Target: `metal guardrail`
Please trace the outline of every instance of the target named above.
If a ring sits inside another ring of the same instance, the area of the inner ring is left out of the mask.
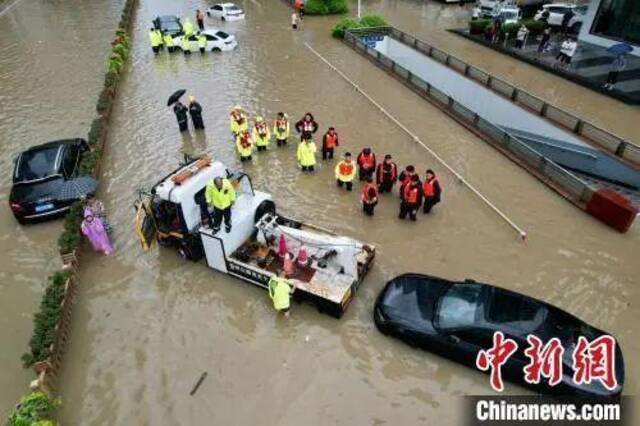
[[[562,109],[558,108],[531,94],[466,62],[404,32],[392,27],[379,27],[348,30],[345,34],[345,40],[355,35],[384,34],[413,47],[424,54],[478,82],[515,103],[547,119],[553,123],[574,133],[598,145],[608,152],[640,167],[640,146],[633,143],[611,133]]]
[[[596,189],[533,149],[513,135],[505,131],[498,126],[482,118],[476,113],[422,79],[373,48],[370,47],[361,40],[361,35],[383,32],[390,35],[396,29],[385,27],[380,28],[351,30],[345,33],[344,41],[358,51],[367,56],[389,72],[395,75],[421,94],[426,96],[439,104],[441,108],[450,112],[460,121],[484,135],[495,145],[501,149],[507,151],[520,161],[543,176],[561,190],[570,199],[582,208],[591,198]],[[403,42],[408,42],[416,46],[421,46],[421,50],[433,58],[440,57],[443,63],[455,68],[462,68],[463,63],[465,75],[476,75],[491,83],[492,77],[482,71],[468,65],[456,58],[447,55],[438,49],[425,44],[410,36],[404,35]],[[537,101],[532,99],[527,101],[533,104]],[[494,87],[503,87],[501,84]]]

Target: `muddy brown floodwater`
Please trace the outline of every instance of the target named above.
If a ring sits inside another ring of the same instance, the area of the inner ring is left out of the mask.
[[[68,137],[85,137],[93,114],[96,96],[101,85],[105,69],[104,60],[110,47],[108,41],[119,18],[122,1],[42,0],[0,1],[0,114],[0,168],[3,172],[0,184],[0,304],[0,413],[3,417],[27,389],[33,374],[21,368],[20,355],[25,352],[32,329],[32,316],[38,305],[44,287],[46,275],[61,266],[56,247],[56,240],[61,228],[60,221],[25,227],[18,225],[8,206],[13,160],[20,151],[32,145]]]
[[[206,3],[190,0],[179,6],[168,0],[141,0],[136,23],[132,61],[118,92],[100,189],[114,227],[115,254],[110,257],[84,255],[81,273],[81,290],[74,314],[74,328],[59,385],[64,401],[59,420],[68,425],[285,424],[413,424],[460,424],[462,395],[488,393],[488,377],[423,351],[415,350],[376,331],[371,316],[374,299],[386,280],[401,272],[420,271],[456,279],[469,278],[497,284],[550,302],[619,337],[627,363],[626,393],[637,394],[640,342],[632,336],[640,325],[637,254],[640,240],[639,226],[622,236],[581,212],[513,163],[327,33],[337,18],[307,18],[296,34],[289,29],[290,10],[279,0],[245,0],[246,22],[222,23],[208,18],[206,23],[237,35],[240,47],[234,52],[184,58],[181,54],[153,56],[145,34],[155,14],[192,14]],[[337,321],[306,305],[296,305],[289,321],[276,318],[265,291],[207,269],[206,265],[182,262],[173,251],[156,249],[143,255],[132,231],[133,205],[138,188],[147,188],[179,164],[183,152],[207,152],[231,166],[244,168],[258,188],[273,193],[279,210],[377,245],[377,262],[345,316]],[[444,198],[433,214],[414,223],[397,221],[397,196],[388,196],[381,202],[373,219],[362,217],[357,194],[336,191],[333,181],[333,163],[322,164],[315,175],[302,175],[296,168],[294,146],[254,156],[253,164],[239,165],[229,136],[227,116],[230,106],[239,103],[253,113],[271,118],[282,109],[294,119],[311,110],[324,131],[331,124],[339,130],[344,150],[356,151],[369,144],[377,154],[392,153],[399,164],[436,168],[444,188]],[[364,11],[378,10],[400,27],[625,136],[637,136],[637,111],[456,37],[443,29],[464,25],[469,9],[426,2],[364,2]],[[384,116],[303,46],[306,41],[336,64],[530,234],[526,243],[519,242],[511,229]],[[185,139],[179,135],[173,114],[165,107],[166,97],[179,87],[195,95],[204,107],[206,133]],[[33,293],[37,293],[45,260],[34,250]],[[204,370],[209,375],[193,397],[188,394]],[[39,241],[52,256],[54,244],[44,232]],[[32,310],[36,299],[33,294],[15,302]],[[11,120],[27,119],[29,113],[13,111]],[[13,230],[34,239],[32,228]],[[509,384],[507,393],[522,394],[523,389]],[[23,345],[24,336],[13,341]]]

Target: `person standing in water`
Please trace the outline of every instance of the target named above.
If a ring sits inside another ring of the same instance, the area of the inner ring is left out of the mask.
[[[291,296],[295,291],[296,287],[294,283],[287,279],[285,272],[282,270],[278,276],[272,276],[268,284],[269,295],[273,303],[273,305],[276,311],[283,314],[285,318],[288,318],[290,314],[290,302]]]
[[[188,131],[188,119],[187,114],[188,110],[186,106],[179,101],[174,104],[173,111],[177,120],[180,132]]]
[[[298,132],[302,135],[306,133],[310,134],[314,134],[318,129],[318,124],[315,120],[312,114],[308,112],[304,116],[303,118],[296,123],[295,127]]]
[[[201,105],[197,102],[193,96],[189,96],[189,112],[193,125],[196,130],[203,129],[205,128],[202,117],[202,109]]]
[[[156,30],[152,27],[149,31],[149,38],[152,50],[156,55],[159,53],[161,41],[159,39],[158,41]]]
[[[275,136],[278,147],[286,146],[288,138],[290,134],[290,125],[286,116],[283,112],[279,112],[273,126],[273,132]]]
[[[196,19],[199,30],[202,31],[205,29],[204,22],[204,13],[199,9],[197,9],[196,12]]]
[[[175,49],[174,44],[173,38],[172,37],[169,33],[165,31],[163,34],[163,41],[166,46],[169,53],[173,53]]]
[[[236,137],[243,131],[248,130],[248,120],[245,113],[244,113],[239,105],[236,105],[232,110],[230,114],[230,129],[234,137]]]
[[[207,41],[205,35],[200,32],[198,32],[197,37],[197,44],[201,54],[205,55]]]
[[[378,202],[378,191],[377,187],[373,182],[373,178],[369,176],[366,180],[366,184],[362,187],[361,199],[363,206],[363,211],[366,215],[370,216],[374,216],[374,209]]]
[[[257,148],[257,151],[266,151],[270,141],[271,136],[270,131],[268,125],[262,116],[257,116],[255,122],[254,127],[252,133],[252,138],[254,143]]]
[[[376,171],[376,181],[380,193],[391,192],[395,183],[397,179],[397,167],[390,154],[386,154],[383,162],[378,165]]]
[[[322,151],[322,159],[325,160],[328,158],[333,159],[334,157],[334,150],[339,144],[338,134],[335,131],[334,127],[329,127],[328,132],[323,136]]]
[[[375,155],[372,151],[370,147],[365,147],[357,157],[357,161],[359,168],[359,173],[358,171],[360,181],[365,181],[368,177],[372,177],[376,170],[377,162]]]
[[[248,130],[243,130],[236,136],[236,147],[238,151],[240,158],[241,162],[250,161],[252,160],[253,142],[251,136]]]
[[[400,206],[399,218],[404,220],[408,214],[411,221],[416,221],[416,214],[422,203],[422,188],[421,190],[419,179],[417,175],[413,175],[409,181],[404,187],[402,191],[402,200]]]
[[[341,188],[344,186],[347,191],[352,191],[353,185],[353,181],[355,177],[356,173],[356,167],[355,163],[352,159],[350,152],[346,152],[343,159],[336,166],[334,170],[337,186]]]
[[[191,54],[189,36],[185,35],[184,34],[181,38],[181,48],[185,56]]]
[[[313,172],[316,161],[315,154],[317,150],[314,142],[310,133],[303,133],[302,137],[297,149],[297,159],[301,167],[302,171],[306,171]]]
[[[433,170],[429,169],[426,171],[426,175],[425,180],[422,187],[423,189],[424,198],[423,213],[425,214],[429,214],[431,210],[436,204],[440,202],[442,190],[438,180]]]
[[[194,28],[192,23],[189,18],[185,18],[184,23],[183,21],[182,28],[185,36],[186,35],[188,37],[192,35],[194,31]]]

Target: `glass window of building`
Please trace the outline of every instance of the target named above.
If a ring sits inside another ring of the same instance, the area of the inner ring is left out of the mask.
[[[640,0],[602,0],[598,9],[591,32],[594,34],[622,41],[623,40],[636,44],[640,44]]]

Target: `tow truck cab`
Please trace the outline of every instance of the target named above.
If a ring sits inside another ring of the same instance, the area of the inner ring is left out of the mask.
[[[297,284],[294,299],[312,301],[320,310],[339,318],[343,314],[372,264],[375,256],[375,248],[348,237],[336,235],[328,230],[279,215],[270,194],[254,190],[250,177],[244,173],[229,171],[221,162],[212,162],[205,156],[179,168],[158,182],[148,193],[144,193],[136,205],[136,230],[146,252],[156,239],[161,246],[174,247],[183,258],[195,261],[205,260],[209,267],[264,288],[268,287],[269,279],[283,269],[283,260],[278,253],[283,240],[288,252],[295,255],[303,245],[308,254],[308,261],[297,265],[294,275],[289,279]],[[231,208],[232,230],[228,233],[222,230],[215,234],[209,225],[209,217],[204,193],[207,183],[215,177],[226,177],[236,190],[236,199]]]

